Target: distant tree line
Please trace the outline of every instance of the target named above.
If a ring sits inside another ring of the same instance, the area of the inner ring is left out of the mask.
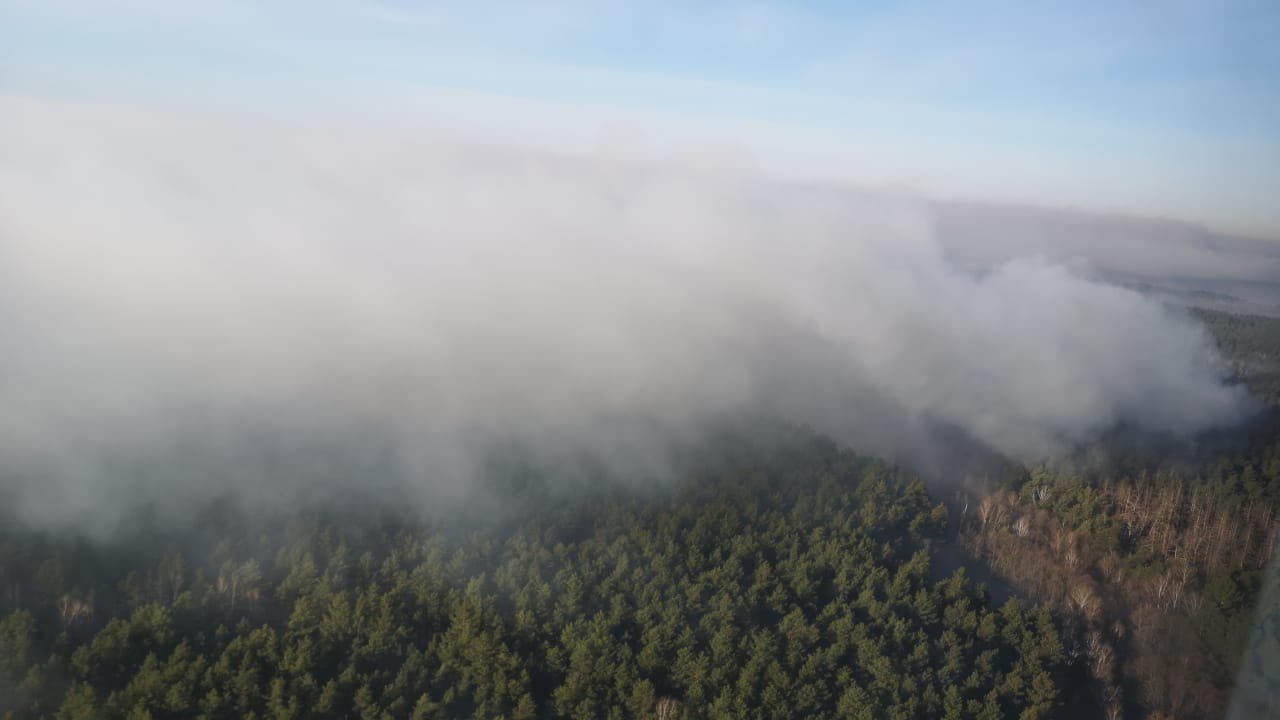
[[[1193,316],[1202,322],[1211,335],[1233,374],[1248,384],[1255,393],[1271,404],[1280,404],[1280,318],[1255,315],[1244,315],[1197,308],[1191,310]]]

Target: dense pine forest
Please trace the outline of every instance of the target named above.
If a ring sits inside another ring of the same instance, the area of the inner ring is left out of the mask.
[[[945,476],[926,485],[906,470],[852,453],[813,433],[792,428],[766,446],[738,437],[683,462],[675,479],[657,486],[614,479],[556,488],[556,479],[526,468],[499,478],[506,511],[486,519],[426,514],[363,497],[321,498],[288,509],[244,507],[232,496],[185,518],[165,517],[144,505],[109,538],[28,526],[14,516],[0,524],[0,717],[13,718],[868,718],[1222,717],[1234,699],[1241,718],[1273,713],[1280,675],[1275,668],[1280,597],[1265,586],[1280,500],[1280,426],[1271,410],[1231,438],[1208,440],[1195,451],[1166,454],[1121,443],[1029,467],[1005,461],[990,466],[979,493]],[[1242,379],[1263,396],[1270,389],[1275,325],[1269,320],[1205,316]]]
[[[955,718],[1047,717],[1063,703],[1064,648],[1050,612],[1012,599],[998,605],[960,570],[940,580],[931,569],[929,543],[946,532],[947,512],[904,472],[843,452],[812,436],[800,435],[788,449],[741,464],[719,462],[691,469],[679,484],[661,491],[613,489],[533,503],[537,510],[520,519],[459,535],[458,528],[424,526],[390,512],[358,521],[321,511],[249,522],[243,512],[224,507],[182,532],[163,532],[140,519],[134,535],[103,547],[68,534],[5,531],[0,551],[7,616],[0,627],[0,702],[13,717],[329,717],[500,718],[744,717]],[[223,539],[204,554],[184,550],[205,535]]]

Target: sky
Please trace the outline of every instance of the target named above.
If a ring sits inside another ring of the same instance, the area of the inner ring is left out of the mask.
[[[422,125],[617,154],[679,152],[716,164],[759,166],[799,177],[830,178],[952,197],[1074,207],[1186,220],[1224,231],[1280,238],[1280,29],[1280,5],[1272,0],[1035,3],[1019,2],[631,2],[564,0],[545,2],[409,2],[405,0],[275,2],[0,0],[0,94],[257,113],[335,123]]]

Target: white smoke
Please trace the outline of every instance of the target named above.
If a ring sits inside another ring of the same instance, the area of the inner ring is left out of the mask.
[[[389,463],[432,498],[462,491],[479,447],[495,437],[642,459],[662,437],[689,431],[712,419],[754,413],[810,424],[860,449],[902,454],[934,423],[956,426],[1007,454],[1036,454],[1123,423],[1182,434],[1234,421],[1242,414],[1242,395],[1219,380],[1203,333],[1195,325],[1133,292],[1101,284],[1041,258],[1014,259],[978,276],[951,266],[934,235],[928,205],[908,199],[782,183],[762,175],[659,158],[647,163],[468,142],[403,131],[395,134],[112,111],[78,113],[67,107],[7,100],[0,149],[0,447],[8,468],[1,476],[33,517],[69,517],[99,509],[104,498],[135,492],[188,492],[193,484],[270,484],[277,475],[325,477],[324,459],[307,468],[287,467],[291,441],[339,437],[377,469]],[[373,483],[370,477],[348,477],[355,462],[334,483]],[[130,463],[148,454],[167,459],[160,467]],[[280,462],[250,462],[248,446]],[[215,470],[186,476],[209,458]]]

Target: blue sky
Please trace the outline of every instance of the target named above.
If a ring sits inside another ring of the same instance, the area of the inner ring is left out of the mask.
[[[270,2],[0,0],[0,93],[236,109],[345,121],[435,124],[571,145],[711,149],[785,172],[909,188],[942,195],[1074,206],[1183,218],[1225,229],[1280,236],[1280,8],[1276,1],[1040,2],[773,3],[558,1],[489,3],[329,0]]]

